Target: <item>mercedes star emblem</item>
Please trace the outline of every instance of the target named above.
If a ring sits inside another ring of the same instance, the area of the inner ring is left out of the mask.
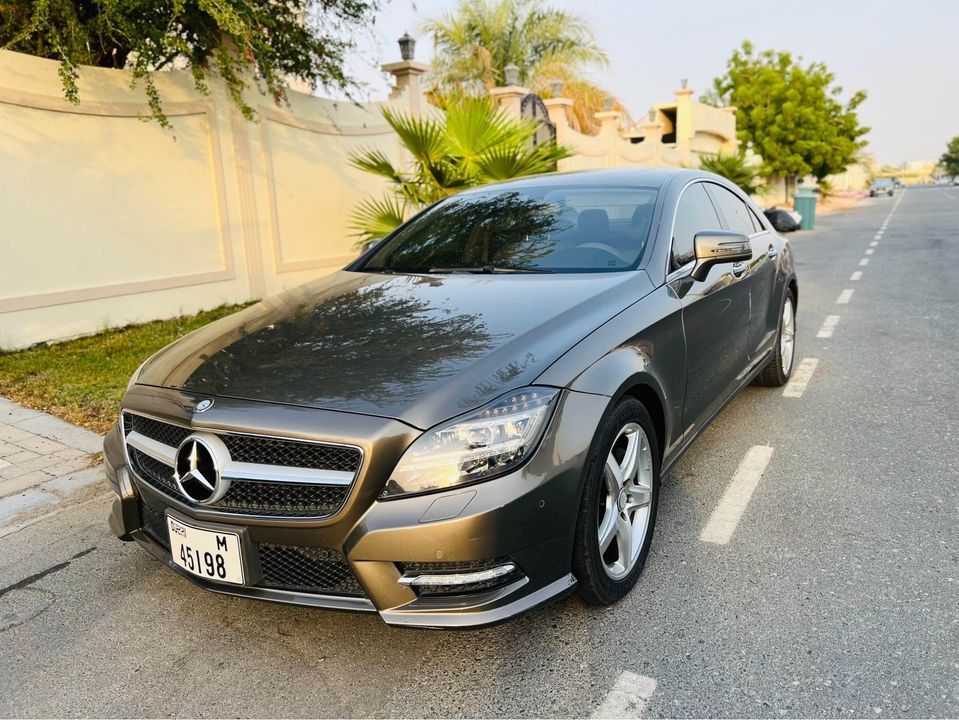
[[[186,499],[199,504],[212,504],[224,496],[229,486],[229,479],[222,476],[222,471],[230,459],[228,450],[221,440],[213,435],[195,433],[186,438],[176,452],[174,478],[180,491]]]
[[[206,411],[212,407],[215,401],[211,399],[204,399],[197,404],[194,409],[194,413],[201,413]]]

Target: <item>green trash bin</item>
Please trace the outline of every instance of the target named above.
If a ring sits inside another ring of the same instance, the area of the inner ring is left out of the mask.
[[[802,217],[800,224],[800,229],[805,230],[810,230],[814,229],[817,198],[816,192],[810,188],[798,188],[795,193],[794,198],[794,208]]]

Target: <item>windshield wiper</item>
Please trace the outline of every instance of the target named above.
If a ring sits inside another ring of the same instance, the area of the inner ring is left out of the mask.
[[[439,274],[454,273],[495,274],[503,273],[503,274],[533,273],[538,274],[546,273],[551,274],[556,271],[544,268],[528,267],[501,266],[497,265],[486,265],[478,267],[474,266],[470,267],[435,267],[431,268],[426,272]]]

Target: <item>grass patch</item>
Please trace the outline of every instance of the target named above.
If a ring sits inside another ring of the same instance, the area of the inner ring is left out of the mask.
[[[99,433],[106,432],[118,416],[119,403],[132,374],[147,357],[184,334],[248,306],[242,304],[225,306],[193,315],[105,331],[94,335],[50,345],[38,345],[25,350],[0,352],[0,394],[25,406],[47,412]]]

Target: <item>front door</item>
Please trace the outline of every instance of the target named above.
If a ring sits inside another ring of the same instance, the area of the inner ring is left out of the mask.
[[[774,238],[761,224],[743,200],[727,189],[715,183],[706,183],[706,188],[724,222],[726,229],[742,233],[750,237],[753,255],[748,264],[750,307],[747,349],[751,363],[758,361],[778,328],[778,308],[772,309],[772,301],[776,270]]]
[[[683,305],[683,321],[687,352],[687,381],[684,414],[684,430],[699,425],[709,419],[736,388],[748,364],[747,340],[749,321],[748,263],[727,263],[714,265],[703,281],[694,280],[686,269],[691,271],[694,260],[693,239],[697,232],[723,228],[717,213],[702,183],[696,183],[686,188],[679,202],[673,229],[672,264],[674,278],[670,283]]]

